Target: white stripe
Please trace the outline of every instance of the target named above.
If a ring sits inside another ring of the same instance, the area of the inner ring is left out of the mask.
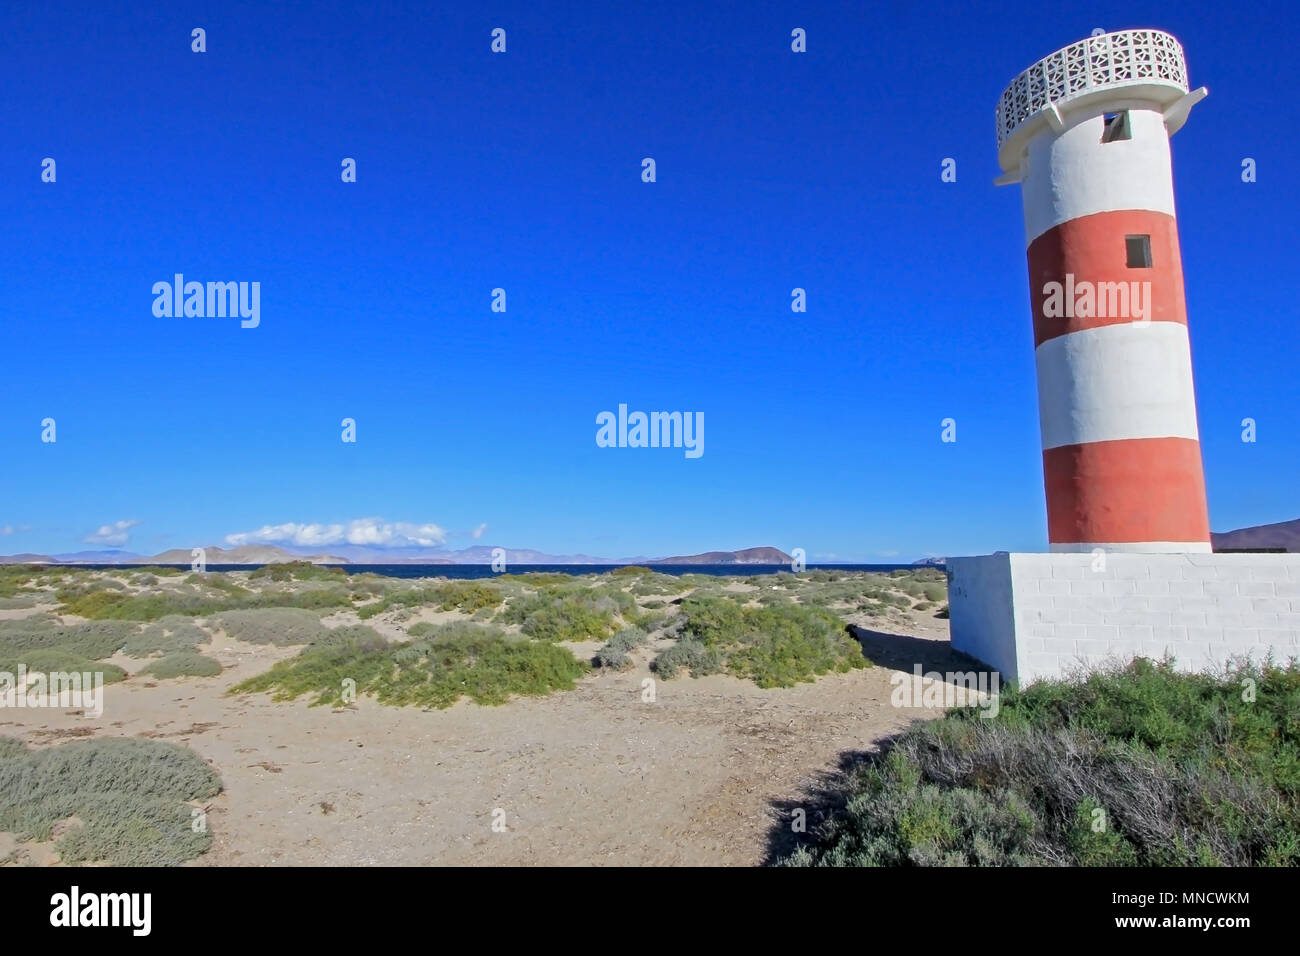
[[[1036,350],[1041,438],[1044,450],[1071,444],[1129,439],[1176,437],[1198,439],[1198,433],[1187,327],[1179,323],[1155,321],[1141,323],[1129,322],[1073,332],[1044,341]]]
[[[1159,541],[1153,542],[1097,543],[1052,543],[1049,550],[1053,553],[1090,553],[1099,549],[1108,553],[1211,553],[1211,546],[1210,542],[1176,542]]]
[[[1044,232],[1065,221],[1101,212],[1128,210],[1150,210],[1174,216],[1175,212],[1168,134],[1161,114],[1152,110],[1130,110],[1131,139],[1102,144],[1104,117],[1097,115],[1081,121],[1057,136],[1047,127],[1029,143],[1027,169],[1021,183],[1027,245]]]

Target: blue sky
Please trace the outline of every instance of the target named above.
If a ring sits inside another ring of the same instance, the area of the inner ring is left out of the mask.
[[[1028,64],[1097,28],[1165,28],[1184,42],[1193,84],[1211,89],[1172,146],[1211,524],[1217,530],[1300,517],[1300,387],[1295,276],[1297,27],[1288,4],[1100,3],[1081,11],[1036,4],[708,3],[276,4],[224,2],[192,4],[45,3],[0,13],[0,205],[0,355],[0,553],[70,551],[112,543],[140,552],[215,543],[268,526],[383,521],[442,529],[448,548],[480,543],[625,557],[764,545],[805,549],[811,560],[871,561],[1047,547],[1030,319],[1019,190],[997,187],[993,108],[1003,87]],[[706,453],[690,460],[680,450],[597,448],[595,415],[618,407],[703,412]],[[155,318],[151,286],[180,272],[195,280],[261,282],[261,326],[243,330],[236,318]],[[340,182],[341,158],[357,159],[357,183]],[[507,30],[507,53],[488,51],[493,27]],[[190,52],[191,28],[207,30],[207,53]],[[792,28],[807,30],[807,54],[790,52]],[[790,312],[792,288],[807,289],[807,313]],[[1240,441],[1242,418],[1258,420],[1258,442]],[[1242,158],[1257,160],[1258,182],[1241,183]],[[957,159],[957,183],[940,182],[943,158]],[[40,182],[42,158],[57,160],[57,182]],[[342,418],[357,420],[356,444],[340,441]],[[657,182],[641,182],[641,158],[656,159]],[[957,420],[957,442],[939,441],[943,418]],[[40,442],[45,417],[57,421],[57,443]],[[495,287],[507,290],[507,312],[489,310]]]

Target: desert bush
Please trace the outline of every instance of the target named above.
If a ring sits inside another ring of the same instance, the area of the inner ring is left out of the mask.
[[[126,587],[120,581],[100,576],[93,578],[86,576],[76,576],[69,579],[55,589],[55,598],[60,602],[66,604],[92,593],[99,591],[126,593]]]
[[[251,599],[255,592],[243,586],[222,572],[206,572],[199,577],[198,584],[202,587],[212,591],[242,599]]]
[[[9,598],[14,597],[20,592],[28,589],[33,585],[33,580],[42,574],[44,570],[41,566],[33,565],[17,564],[15,565],[0,565],[0,597]]]
[[[523,633],[536,639],[548,641],[580,641],[603,640],[609,637],[614,628],[614,615],[618,607],[608,595],[568,594],[548,589],[538,594],[511,600],[500,618],[505,624],[521,624]]]
[[[50,615],[36,615],[28,618],[0,622],[0,656],[18,656],[36,650],[57,650],[81,659],[96,660],[110,656],[122,647],[136,628],[134,624],[118,621],[89,621],[72,624],[63,624]]]
[[[595,661],[599,666],[614,669],[621,669],[629,664],[628,652],[648,641],[649,635],[639,627],[626,627],[617,632],[596,654]]]
[[[95,619],[150,621],[171,615],[198,617],[207,616],[230,610],[270,608],[299,608],[321,610],[351,606],[351,599],[347,593],[326,588],[309,587],[291,591],[281,590],[247,591],[244,595],[217,590],[178,590],[132,595],[124,595],[109,591],[94,591],[63,606],[64,613]]]
[[[668,596],[681,594],[691,589],[692,585],[676,576],[658,572],[654,572],[650,574],[642,574],[632,579],[629,583],[632,593],[639,596]]]
[[[1295,666],[1236,664],[1218,676],[1178,674],[1169,662],[1138,660],[1125,667],[1102,669],[1087,676],[1004,691],[996,718],[979,718],[977,708],[963,708],[909,730],[847,779],[844,810],[819,831],[817,841],[780,862],[792,865],[1058,865],[1201,866],[1300,865],[1300,670]],[[1256,696],[1243,701],[1244,681],[1254,681]],[[1104,813],[1105,829],[1093,832],[1096,810]]]
[[[683,638],[657,655],[651,666],[660,677],[669,679],[686,670],[695,678],[721,672],[725,666],[724,656],[719,649],[707,647],[699,640]]]
[[[682,603],[685,620],[682,644],[692,640],[713,653],[731,675],[750,679],[763,688],[792,686],[828,672],[841,672],[869,666],[857,641],[848,634],[844,624],[834,615],[819,608],[790,605],[748,608],[729,598],[691,596]],[[674,654],[671,649],[660,655],[670,676],[677,671],[686,658],[699,658],[693,648]],[[716,658],[712,654],[702,660],[706,666],[712,666]],[[699,672],[695,666],[685,665],[698,677]]]
[[[552,586],[559,586],[571,584],[576,580],[573,576],[567,574],[552,572],[525,572],[514,574],[501,574],[497,580],[510,581],[516,581],[534,589]]]
[[[190,801],[206,799],[221,791],[220,779],[198,755],[186,748],[156,740],[110,738],[76,742],[34,751],[19,750],[8,744],[0,748],[0,831],[10,831],[21,841],[49,841],[53,825],[75,815],[82,823],[69,829],[55,844],[64,863],[103,861],[116,866],[176,865],[201,854],[211,845],[211,833],[192,830]]]
[[[174,651],[165,655],[141,670],[141,674],[149,674],[158,679],[167,679],[187,676],[206,677],[221,674],[222,668],[219,662],[192,650],[187,651]]]
[[[70,672],[87,673],[102,673],[104,684],[120,682],[126,678],[126,673],[122,668],[107,662],[93,659],[55,647],[29,650],[21,653],[0,654],[0,670],[15,674],[21,664],[29,673]]]
[[[574,687],[574,683],[588,668],[567,651],[546,642],[511,637],[497,628],[458,622],[406,643],[389,643],[368,627],[339,628],[328,639],[304,650],[295,658],[277,663],[269,671],[241,683],[232,692],[272,692],[276,700],[313,694],[313,705],[342,703],[343,680],[353,679],[357,693],[373,695],[380,703],[445,708],[465,695],[480,704],[501,704],[515,694],[539,695]]]
[[[321,623],[318,615],[308,610],[293,608],[277,608],[252,610],[232,610],[219,613],[209,619],[209,626],[223,630],[230,638],[250,643],[283,646],[309,644],[322,638],[327,630]]]
[[[671,613],[665,610],[644,610],[634,609],[623,612],[623,617],[626,623],[630,626],[636,627],[648,632],[653,630],[669,619]]]
[[[207,643],[211,640],[210,635],[194,623],[192,619],[173,615],[161,619],[128,636],[121,649],[125,655],[135,658],[143,658],[159,653],[171,653],[183,650],[193,650],[197,645]],[[102,624],[119,622],[94,622]]]
[[[267,580],[279,582],[294,581],[321,581],[344,582],[349,578],[346,572],[342,567],[327,565],[317,565],[307,561],[292,561],[265,565],[249,573],[250,580]]]
[[[434,607],[444,611],[456,610],[467,614],[486,609],[494,609],[502,603],[503,595],[496,586],[478,581],[448,581],[427,585],[407,588],[390,592],[380,601],[358,608],[358,615],[364,620],[394,608]]]

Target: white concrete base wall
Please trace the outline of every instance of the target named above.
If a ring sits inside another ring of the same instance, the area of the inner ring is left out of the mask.
[[[1219,668],[1231,658],[1249,656],[1259,661],[1271,652],[1279,663],[1300,655],[1300,554],[1134,554],[1001,553],[990,555],[947,559],[952,646],[999,671],[1003,680],[1026,684],[1039,679],[1063,676],[1078,665],[1093,666],[1117,659],[1174,657],[1181,670],[1201,671]]]

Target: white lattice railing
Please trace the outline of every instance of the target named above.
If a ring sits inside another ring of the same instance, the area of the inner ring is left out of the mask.
[[[1188,89],[1185,60],[1182,47],[1172,35],[1156,30],[1126,30],[1090,37],[1070,45],[1044,58],[1020,74],[1002,94],[996,112],[998,147],[1026,120],[1050,104],[1093,89],[1116,85],[1146,82],[1164,82]]]

